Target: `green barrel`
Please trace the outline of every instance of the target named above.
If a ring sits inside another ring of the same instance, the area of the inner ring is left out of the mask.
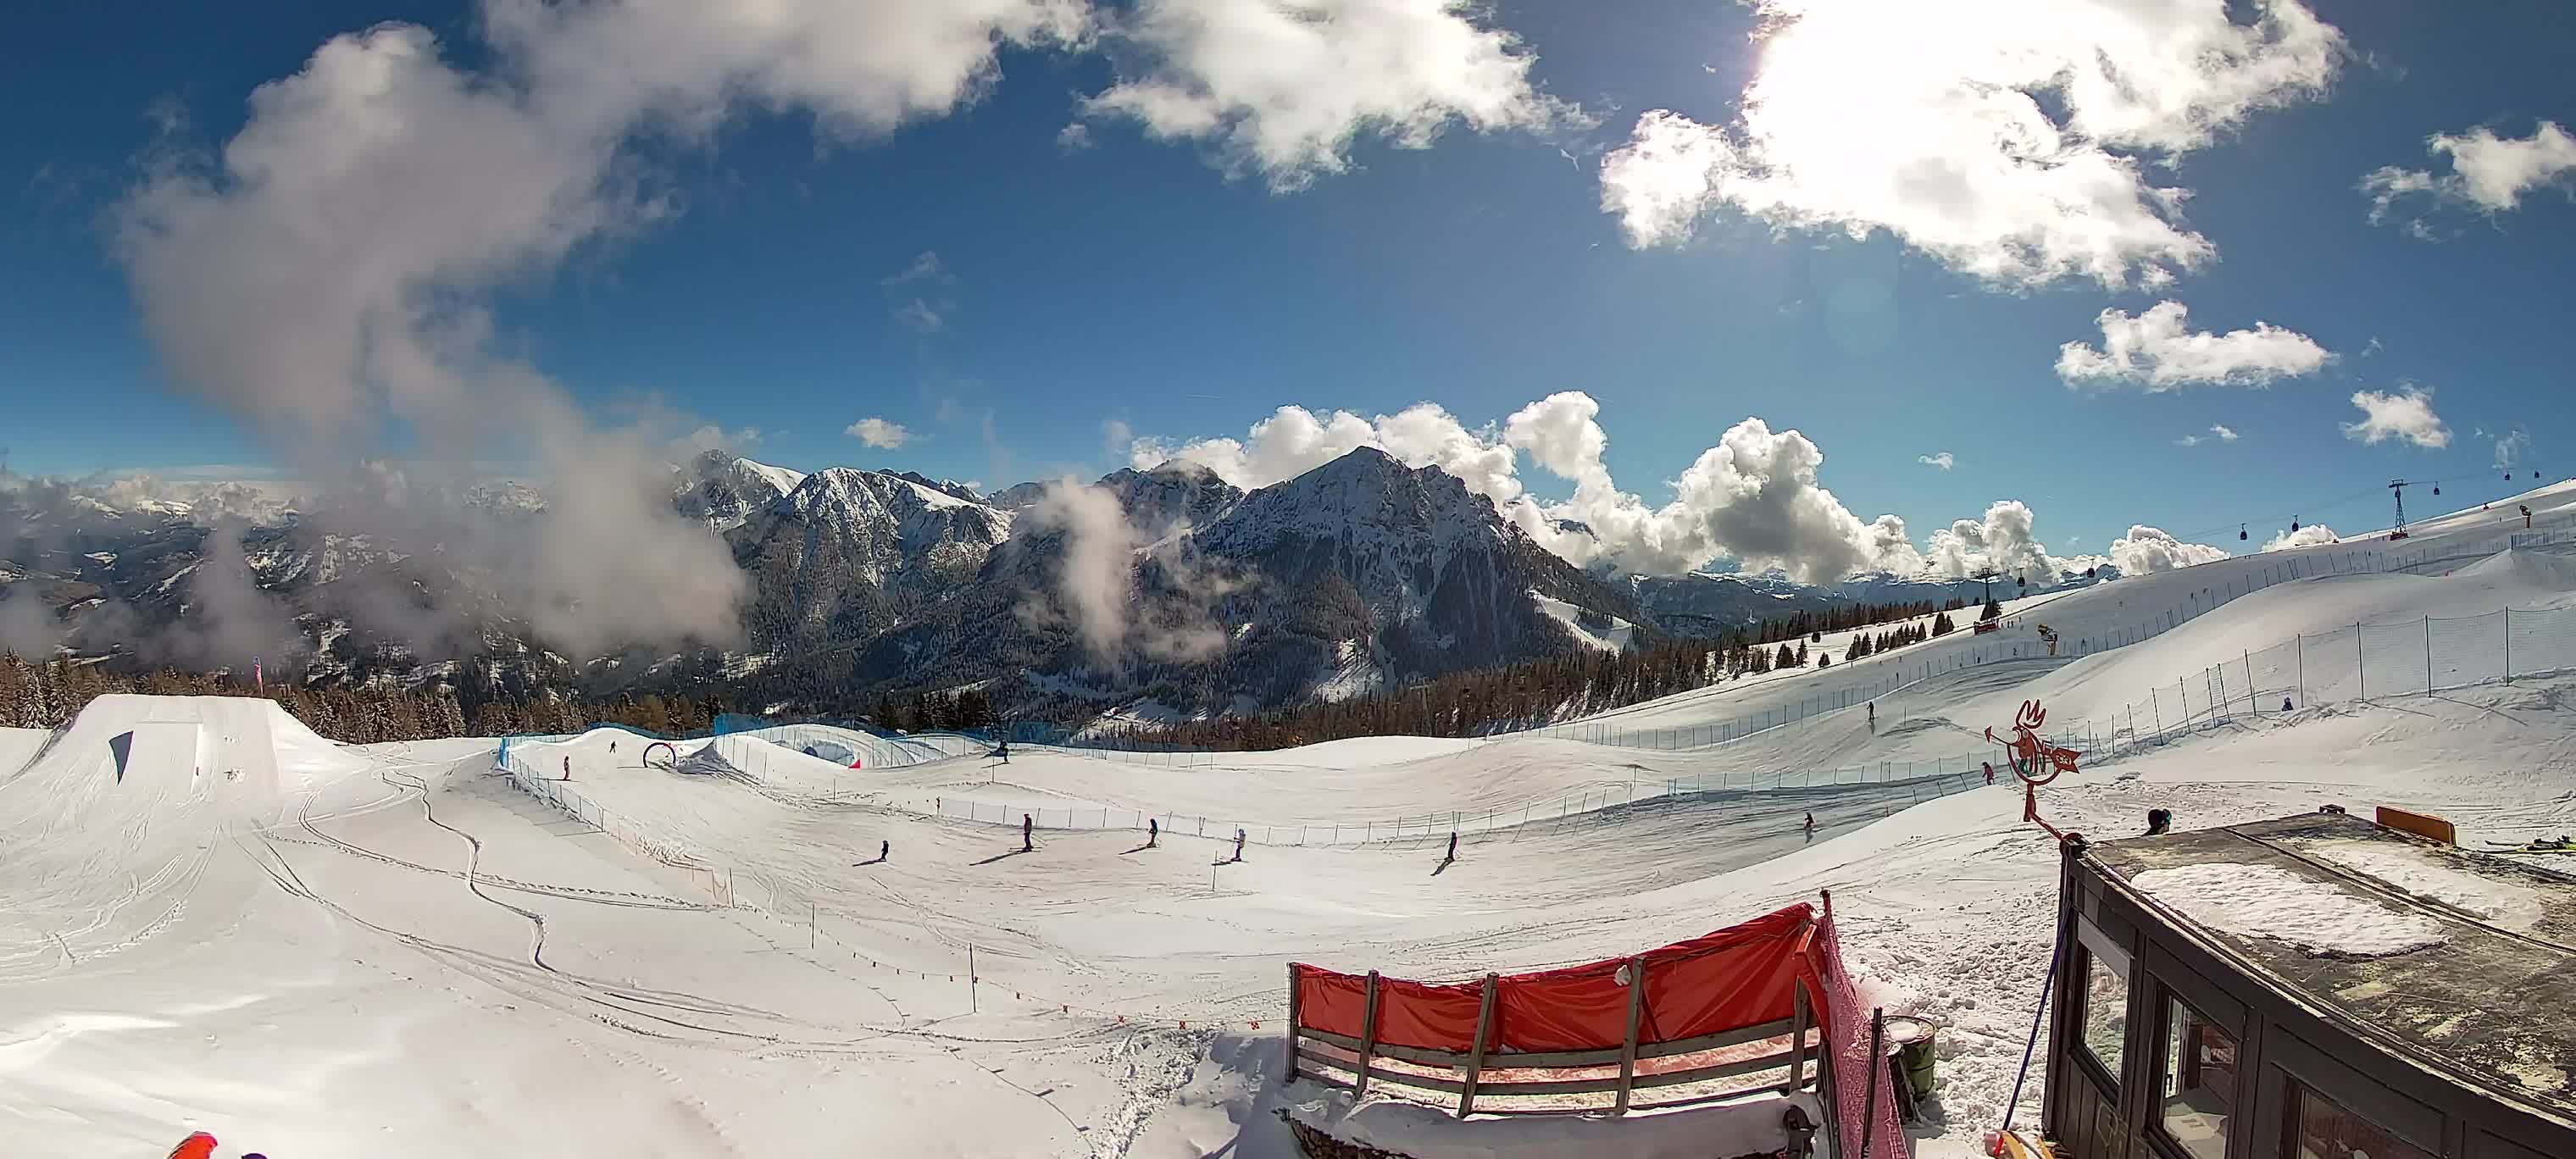
[[[1934,1089],[1936,1064],[1935,1028],[1929,1020],[1908,1016],[1891,1016],[1886,1019],[1885,1030],[1889,1043],[1895,1050],[1897,1066],[1917,1100],[1928,1098]]]

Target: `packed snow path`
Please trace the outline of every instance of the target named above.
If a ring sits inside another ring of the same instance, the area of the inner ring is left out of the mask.
[[[604,815],[590,825],[493,775],[489,740],[352,748],[323,741],[261,701],[109,697],[57,736],[0,732],[0,1133],[37,1154],[156,1154],[199,1125],[225,1139],[225,1155],[992,1155],[1284,1157],[1289,1145],[1268,1109],[1321,1094],[1275,1085],[1285,960],[1435,979],[1588,960],[1689,936],[1832,888],[1851,959],[1889,1006],[1942,1019],[1944,1090],[1920,1155],[1962,1156],[1999,1116],[2040,986],[2053,919],[2056,855],[2006,785],[1908,806],[1881,783],[1775,788],[1763,772],[1961,758],[2028,696],[2073,710],[2169,682],[2174,664],[2332,626],[2327,618],[2565,604],[2574,588],[2554,569],[2511,563],[2430,574],[2339,575],[2255,592],[2139,645],[2083,658],[1964,668],[1882,701],[1875,733],[1848,712],[1706,751],[1647,752],[1530,736],[1482,744],[1391,738],[1248,756],[1190,771],[1032,754],[1001,768],[967,755],[860,774],[795,752],[738,777],[643,767],[640,743],[599,735],[517,753]],[[2576,830],[2568,677],[2248,717],[2050,785],[2042,804],[2060,825],[2127,834],[2159,806],[2194,828],[2339,803],[2404,805],[2452,817],[2470,841]],[[1503,808],[1579,793],[1593,806],[1471,837],[1445,868],[1431,837],[1356,845],[1256,846],[1232,864],[1230,833],[1044,832],[1021,854],[1017,825],[941,819],[948,795],[1329,823]],[[1761,787],[1649,800],[1655,782],[1737,773]],[[1405,1108],[1370,1106],[1360,1116],[1404,1122]]]

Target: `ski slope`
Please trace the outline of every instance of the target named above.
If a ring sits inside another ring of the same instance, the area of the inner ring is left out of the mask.
[[[2075,639],[2140,642],[1937,669],[1938,647],[1994,646],[1999,636],[1947,638],[1848,666],[1748,680],[1615,713],[1670,728],[1836,694],[1835,680],[1928,669],[1866,710],[1829,711],[1723,744],[1652,750],[1545,736],[1356,739],[1178,769],[1025,747],[1005,766],[966,746],[876,749],[801,725],[681,744],[676,770],[619,731],[509,744],[514,776],[496,776],[493,740],[350,747],[321,739],[261,700],[103,697],[57,735],[0,729],[0,1133],[35,1154],[157,1154],[201,1126],[235,1155],[1190,1156],[1279,1159],[1294,1153],[1276,1109],[1427,1159],[1564,1149],[1630,1157],[1702,1154],[1672,1118],[1456,1124],[1423,1107],[1277,1085],[1285,961],[1438,980],[1592,960],[1688,937],[1831,889],[1848,956],[1877,1001],[1941,1021],[1943,1089],[1915,1153],[1964,1157],[2001,1115],[2040,988],[2054,917],[2057,854],[2007,786],[1944,793],[1783,773],[1974,758],[2024,698],[2049,703],[2053,729],[2251,648],[2359,621],[2576,605],[2576,568],[2555,555],[2495,555],[2491,522],[2458,517],[2395,546],[2429,561],[2408,571],[2306,569],[2333,554],[2392,550],[2361,542],[2124,579],[2013,610]],[[2326,688],[2291,713],[2247,716],[2049,785],[2042,805],[2061,826],[2125,834],[2162,806],[2186,829],[2338,804],[2396,804],[2453,818],[2468,841],[2576,831],[2568,676],[2361,704]],[[1153,848],[1126,826],[1043,828],[1021,853],[1015,808],[1043,804],[1071,823],[1084,809],[1178,818]],[[1231,828],[1198,832],[1197,815],[1293,826],[1231,862]],[[1445,817],[1482,814],[1452,865],[1439,864]],[[844,743],[862,767],[804,751]],[[1685,777],[1720,791],[1658,792]]]

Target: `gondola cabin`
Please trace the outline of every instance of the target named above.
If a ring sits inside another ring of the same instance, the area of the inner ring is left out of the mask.
[[[2576,1149],[2576,882],[2513,857],[2473,852],[2329,810],[2231,827],[2065,845],[2041,1127],[2064,1159],[2572,1159]]]

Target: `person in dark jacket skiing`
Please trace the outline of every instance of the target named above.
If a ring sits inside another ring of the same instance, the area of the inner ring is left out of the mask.
[[[890,860],[890,839],[881,840],[881,847],[879,861],[884,862]]]
[[[572,770],[569,756],[568,755],[563,758],[563,775],[562,779],[568,781],[572,779]]]
[[[1157,847],[1159,833],[1158,819],[1148,818],[1148,839],[1147,848]]]
[[[1457,853],[1458,833],[1454,829],[1449,836],[1448,845],[1445,861],[1453,863],[1456,859]]]
[[[1806,812],[1802,831],[1811,839],[1816,829],[1817,824],[1812,812]]]
[[[1033,820],[1029,814],[1023,813],[1023,852],[1033,851]]]
[[[1243,851],[1246,839],[1245,829],[1238,827],[1235,837],[1233,860],[1238,862],[1243,859]]]

